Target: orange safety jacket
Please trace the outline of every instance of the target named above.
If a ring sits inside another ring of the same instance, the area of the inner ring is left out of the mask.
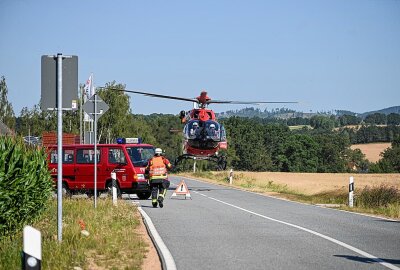
[[[169,170],[172,166],[169,161],[169,160],[161,156],[156,156],[149,160],[147,168],[148,168],[150,181],[154,179],[166,179],[167,177],[167,167]]]

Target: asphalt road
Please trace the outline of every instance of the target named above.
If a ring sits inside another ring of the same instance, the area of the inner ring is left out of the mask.
[[[287,201],[207,183],[184,179],[191,193],[192,199],[177,198],[171,199],[172,192],[183,178],[169,177],[172,183],[166,199],[164,208],[153,208],[150,200],[139,201],[143,209],[151,218],[158,232],[174,258],[178,269],[324,269],[400,269],[400,222],[387,220]]]

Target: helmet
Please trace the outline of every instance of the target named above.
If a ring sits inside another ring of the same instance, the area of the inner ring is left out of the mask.
[[[159,154],[158,155],[162,154],[162,149],[160,148],[156,148],[155,150],[155,154]]]
[[[210,124],[210,128],[215,128],[215,124]]]
[[[198,124],[199,123],[195,122],[194,121],[193,126],[198,126]]]

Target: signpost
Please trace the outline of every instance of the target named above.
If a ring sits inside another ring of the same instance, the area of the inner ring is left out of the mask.
[[[93,119],[94,119],[94,206],[96,209],[97,205],[97,121],[109,108],[109,106],[95,93],[91,98],[84,103],[83,108],[86,113]]]
[[[58,151],[57,159],[58,163],[57,172],[57,182],[58,234],[58,241],[62,242],[62,159],[62,110],[73,110],[77,109],[78,72],[78,56],[63,56],[60,52],[55,56],[51,56],[45,55],[41,57],[41,106],[42,110],[57,110],[58,116],[58,126],[57,153]],[[63,71],[65,76],[63,81]]]

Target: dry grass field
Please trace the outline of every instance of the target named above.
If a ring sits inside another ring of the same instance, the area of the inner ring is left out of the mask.
[[[354,176],[355,187],[359,189],[363,188],[366,186],[378,186],[382,184],[386,184],[390,186],[394,186],[400,189],[400,174],[358,174],[336,173],[293,173],[271,172],[233,172],[238,175],[243,175],[243,178],[254,179],[256,183],[262,184],[262,183],[266,184],[272,180],[274,184],[285,185],[291,190],[308,195],[312,195],[329,191],[342,191],[347,192],[350,176]]]
[[[367,159],[371,162],[376,162],[380,159],[381,159],[380,153],[381,153],[386,149],[392,145],[389,143],[371,143],[369,144],[356,144],[351,146],[351,149],[359,149],[365,154]]]
[[[334,207],[352,211],[373,214],[398,219],[400,218],[400,174],[360,174],[338,173],[293,173],[271,172],[247,172],[235,171],[233,178],[233,187],[270,195],[291,200]],[[229,172],[206,172],[186,173],[180,174],[182,175],[197,178],[222,185],[230,185],[228,179]],[[354,179],[355,189],[355,198],[356,206],[352,208],[347,207],[349,179],[352,175]]]

